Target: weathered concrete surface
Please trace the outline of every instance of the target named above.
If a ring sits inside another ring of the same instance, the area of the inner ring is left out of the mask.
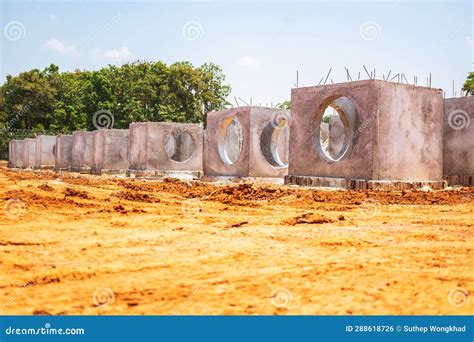
[[[92,168],[91,172],[96,174],[105,173],[126,173],[129,166],[129,129],[101,129],[93,132]]]
[[[130,124],[130,170],[139,171],[202,171],[203,167],[203,125],[195,124],[169,123],[155,122],[145,122],[143,123],[134,123]]]
[[[44,135],[37,135],[35,145],[35,168],[54,168],[55,162],[55,152],[56,136]]]
[[[313,87],[292,89],[292,116],[293,120],[290,130],[290,150],[289,175],[298,176],[335,177],[351,179],[409,181],[438,181],[442,179],[442,128],[443,102],[441,90],[375,80],[359,81]],[[352,112],[345,118],[348,131],[345,140],[347,151],[339,161],[325,159],[319,144],[319,124],[326,107],[341,97],[348,98],[350,103],[346,102],[337,104],[345,112]]]
[[[474,96],[467,96],[458,98],[445,99],[444,104],[444,154],[443,173],[445,177],[450,185],[457,185],[474,186]]]
[[[34,138],[28,138],[24,139],[23,149],[22,166],[24,168],[34,168],[35,164],[36,144],[36,139]]]
[[[72,163],[71,170],[78,172],[87,172],[91,170],[92,166],[92,156],[93,134],[95,132],[89,131],[81,131],[79,132],[73,132],[72,137]]]
[[[56,138],[56,150],[55,169],[59,171],[65,171],[70,169],[72,165],[72,151],[73,139],[72,135],[58,135]]]
[[[23,156],[24,140],[20,140],[14,139],[9,142],[9,161],[8,166],[12,168],[21,168],[23,164]]]
[[[289,111],[274,108],[256,107],[241,107],[207,113],[206,151],[204,160],[206,176],[261,177],[283,177],[287,172],[289,126],[291,122]]]

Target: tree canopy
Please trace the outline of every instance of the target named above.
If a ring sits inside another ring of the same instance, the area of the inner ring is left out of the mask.
[[[462,90],[465,91],[466,95],[474,95],[474,72],[470,72],[465,82],[464,83]]]
[[[220,67],[211,63],[196,67],[188,62],[178,62],[168,66],[162,62],[137,61],[119,67],[110,65],[96,71],[86,71],[60,72],[58,67],[53,64],[43,70],[34,69],[23,72],[16,76],[7,76],[6,81],[0,88],[0,128],[7,130],[21,129],[36,132],[70,132],[76,130],[93,130],[93,114],[100,110],[108,110],[114,115],[114,128],[127,128],[129,123],[139,121],[168,121],[198,123],[203,122],[207,111],[222,109],[227,103],[226,98],[230,92],[230,86],[225,83],[225,78]]]

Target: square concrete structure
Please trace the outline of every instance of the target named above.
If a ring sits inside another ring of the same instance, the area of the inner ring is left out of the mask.
[[[50,168],[54,168],[55,162],[55,152],[56,136],[44,135],[37,135],[35,145],[35,169],[44,168],[48,169]]]
[[[129,129],[102,129],[93,132],[92,168],[91,173],[97,174],[106,173],[113,174],[126,173],[129,166]]]
[[[60,171],[66,171],[71,169],[72,163],[72,149],[73,139],[72,135],[58,135],[56,138],[56,149],[55,170]]]
[[[91,172],[92,164],[93,131],[79,131],[77,132],[73,132],[72,137],[72,161],[71,170],[77,172]]]
[[[23,156],[24,140],[20,140],[14,139],[9,142],[9,159],[8,166],[11,168],[21,168],[23,165]]]
[[[474,186],[474,96],[468,96],[464,97],[445,99],[444,103],[445,107],[444,116],[444,161],[443,170],[444,176],[450,185],[455,185]]]
[[[157,175],[162,171],[187,171],[198,172],[202,172],[203,168],[203,127],[199,124],[169,123],[154,122],[146,122],[142,123],[132,123],[130,126],[130,163],[129,168],[134,174],[141,174],[133,171],[148,171],[143,174]]]
[[[291,122],[290,111],[281,109],[260,107],[240,107],[207,113],[207,125],[205,145],[205,176],[251,177],[263,177],[282,178],[287,174],[288,146],[289,131],[288,127]]]
[[[339,186],[347,188],[371,188],[404,189],[416,188],[428,185],[435,189],[445,187],[447,183],[442,180],[443,150],[443,101],[442,90],[377,80],[360,81],[292,89],[292,124],[290,128],[289,163],[289,171],[285,181],[289,184],[320,186]],[[338,110],[344,123],[344,142],[339,157],[331,158],[324,152],[320,143],[320,123],[325,110],[330,105]]]
[[[34,168],[35,164],[36,150],[36,139],[34,138],[26,138],[25,140],[24,138],[23,150],[22,167],[25,168]]]

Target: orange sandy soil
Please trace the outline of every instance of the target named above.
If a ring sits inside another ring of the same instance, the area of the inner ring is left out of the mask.
[[[8,314],[304,314],[474,314],[472,294],[474,288],[473,255],[474,189],[462,188],[432,192],[397,192],[328,190],[245,183],[220,185],[203,182],[188,182],[169,179],[152,181],[74,174],[7,170],[3,162],[0,169],[0,279],[1,314]]]

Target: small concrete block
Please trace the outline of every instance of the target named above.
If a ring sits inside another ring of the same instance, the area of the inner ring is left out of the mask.
[[[62,171],[66,171],[70,169],[72,165],[72,157],[73,135],[58,135],[56,138],[56,153],[55,166],[55,170]]]
[[[261,107],[240,107],[214,112],[208,112],[207,117],[207,125],[205,145],[205,173],[206,177],[221,176],[248,177],[267,177],[278,178],[287,175],[289,126],[291,122],[290,112],[286,110]]]
[[[142,123],[134,123],[130,124],[130,164],[129,169],[136,171],[202,171],[203,167],[203,127],[199,124],[167,123],[156,122],[146,122]]]
[[[471,180],[474,176],[474,96],[466,96],[464,97],[444,99],[444,153],[443,170],[444,178],[447,179],[450,185],[457,185],[472,186]]]
[[[56,136],[44,135],[39,135],[36,137],[35,156],[35,169],[44,168],[54,168],[55,162],[55,152]]]
[[[9,161],[8,166],[11,168],[21,168],[23,164],[23,156],[24,140],[20,140],[14,139],[9,142]]]
[[[73,132],[72,137],[72,161],[71,170],[77,172],[89,172],[92,166],[92,157],[93,135],[94,132],[90,131],[81,131],[77,132]]]
[[[129,129],[101,129],[93,132],[92,168],[91,172],[95,174],[107,173],[108,174],[126,173],[129,166]]]
[[[24,138],[23,154],[22,167],[25,168],[34,168],[35,164],[36,144],[36,139],[34,138],[26,138],[25,140]]]

